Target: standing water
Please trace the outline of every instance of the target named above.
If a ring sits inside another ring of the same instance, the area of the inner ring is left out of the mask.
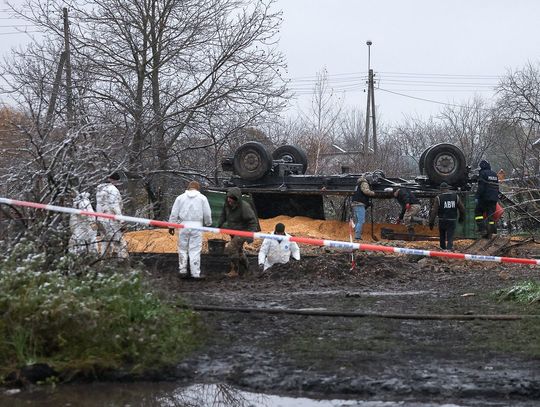
[[[20,407],[25,406],[56,407],[147,407],[305,407],[445,407],[484,406],[500,407],[504,404],[481,402],[462,404],[424,402],[345,400],[336,399],[328,400],[322,400],[262,394],[243,391],[229,385],[219,384],[202,384],[180,387],[174,383],[156,383],[140,382],[138,383],[107,383],[64,385],[55,387],[41,387],[18,392],[11,390],[0,394],[0,406]]]

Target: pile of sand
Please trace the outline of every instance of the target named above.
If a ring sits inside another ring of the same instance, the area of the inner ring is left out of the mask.
[[[349,223],[332,220],[318,220],[299,216],[295,217],[279,216],[271,219],[260,219],[261,230],[265,233],[271,233],[277,223],[283,223],[286,228],[286,232],[293,236],[332,240],[349,241],[350,237],[350,230]],[[169,234],[167,229],[152,229],[126,233],[125,237],[128,243],[129,252],[140,253],[176,253],[178,231],[173,237]],[[389,228],[399,233],[406,233],[406,228],[402,225],[374,224],[373,229],[374,240],[372,236],[372,227],[371,223],[365,223],[363,229],[362,242],[372,242],[380,240],[381,228]],[[217,239],[230,240],[230,235],[203,233],[203,253],[208,253],[208,239]],[[437,231],[430,231],[428,227],[420,226],[415,226],[415,233],[435,236]],[[261,246],[261,240],[256,240],[252,244],[246,245],[246,249],[256,251]],[[409,246],[414,247],[424,242],[410,242]]]

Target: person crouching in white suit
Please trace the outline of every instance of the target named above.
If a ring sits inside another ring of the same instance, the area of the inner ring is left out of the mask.
[[[291,255],[295,260],[300,260],[300,251],[296,242],[291,242],[287,240],[278,241],[277,239],[265,238],[259,251],[258,259],[259,267],[264,271],[276,263],[283,264],[287,263],[290,259]],[[277,235],[290,236],[285,231],[285,225],[281,223],[277,223],[273,234]]]
[[[199,227],[203,226],[211,226],[212,222],[210,206],[208,200],[204,195],[200,193],[200,187],[199,183],[195,181],[191,181],[188,185],[187,190],[176,198],[170,215],[169,222],[174,223],[181,223],[186,227],[180,229],[178,241],[179,267],[179,272],[181,277],[187,277],[187,266],[189,261],[191,276],[196,279],[201,278],[200,262],[202,243],[202,231],[188,228],[191,226]],[[169,227],[169,234],[174,235],[175,229]]]
[[[116,254],[119,258],[126,259],[129,257],[127,248],[127,244],[125,240],[121,229],[122,223],[116,220],[100,218],[99,223],[101,238],[101,254],[103,255],[107,253],[111,255]],[[123,204],[121,195],[118,189],[115,185],[120,183],[120,175],[116,172],[108,176],[108,182],[104,183],[98,185],[96,191],[96,211],[102,213],[116,215],[122,215],[122,210]]]
[[[70,216],[69,223],[71,231],[71,236],[68,245],[69,253],[76,254],[92,254],[97,255],[98,251],[97,240],[97,227],[95,217],[72,214]],[[73,208],[89,212],[95,212],[89,198],[90,194],[86,191],[81,193],[76,193],[73,203]]]

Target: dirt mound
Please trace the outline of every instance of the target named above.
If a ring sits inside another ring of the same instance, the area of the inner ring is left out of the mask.
[[[293,236],[342,241],[350,241],[350,230],[349,223],[333,220],[319,220],[303,217],[278,216],[270,219],[260,219],[261,230],[265,233],[271,233],[277,223],[283,223],[286,228],[286,232]],[[128,243],[128,251],[135,253],[176,253],[178,232],[172,237],[166,229],[151,229],[126,233],[125,237]],[[372,242],[381,240],[381,228],[392,229],[399,233],[406,233],[406,229],[403,225],[373,224],[373,239],[371,231],[371,224],[364,224],[362,242]],[[208,252],[207,239],[219,239],[230,240],[230,235],[203,233],[203,254]],[[426,235],[435,235],[427,227],[418,225],[414,228],[417,234]],[[257,252],[261,244],[260,240],[247,245],[246,250]],[[409,242],[406,247],[426,247],[424,242]],[[311,248],[303,247],[309,251],[318,248]],[[436,243],[430,246],[436,247]]]
[[[375,275],[377,279],[390,277],[395,275],[395,270],[411,270],[417,268],[416,262],[410,262],[403,257],[399,258],[382,255],[366,254],[367,253],[355,254],[355,263],[353,267],[350,253],[327,253],[324,255],[305,258],[298,261],[291,260],[288,264],[275,264],[257,277],[264,279],[277,280],[302,280],[309,279],[315,281],[339,282],[348,281],[365,280]]]

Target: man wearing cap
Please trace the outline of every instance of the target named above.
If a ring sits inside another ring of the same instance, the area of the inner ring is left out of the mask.
[[[291,256],[296,260],[300,260],[300,251],[296,242],[291,242],[285,239],[280,240],[269,238],[265,238],[259,251],[258,258],[258,262],[259,266],[262,271],[266,270],[276,263],[281,264],[289,263],[288,262]],[[290,236],[285,231],[285,225],[281,223],[277,223],[275,226],[274,235],[279,235],[288,237]]]
[[[363,225],[365,221],[365,216],[366,210],[371,204],[371,197],[375,196],[375,194],[370,188],[367,178],[363,174],[357,181],[357,185],[353,195],[351,204],[355,219],[355,239],[360,240],[362,237],[362,233]]]
[[[187,190],[176,198],[171,211],[169,222],[174,223],[182,223],[185,227],[180,230],[178,239],[179,273],[181,277],[187,277],[187,266],[189,261],[191,277],[197,279],[201,278],[200,260],[201,256],[202,240],[202,231],[190,228],[195,227],[210,226],[212,222],[210,206],[207,197],[200,193],[200,184],[196,181],[191,181],[188,185]],[[173,236],[176,230],[170,227],[169,232]]]
[[[100,218],[98,225],[100,230],[101,238],[100,248],[102,255],[107,254],[112,255],[116,254],[119,258],[126,259],[128,258],[127,244],[123,236],[122,227],[121,222],[111,219]],[[98,185],[96,189],[96,211],[102,213],[117,215],[122,215],[123,201],[120,193],[116,185],[120,185],[120,175],[117,171],[108,176],[107,182]]]
[[[443,182],[440,186],[441,193],[435,197],[430,213],[429,222],[429,226],[432,231],[433,230],[436,217],[438,217],[439,228],[440,246],[441,250],[453,250],[453,244],[454,234],[456,227],[456,223],[459,213],[459,221],[462,222],[465,216],[465,209],[459,197],[456,192],[452,191],[447,183]]]
[[[482,237],[490,238],[492,234],[497,234],[497,229],[496,222],[494,218],[499,195],[499,180],[497,174],[491,170],[491,164],[485,160],[481,160],[479,164],[480,168],[476,196],[475,219],[478,231]]]

